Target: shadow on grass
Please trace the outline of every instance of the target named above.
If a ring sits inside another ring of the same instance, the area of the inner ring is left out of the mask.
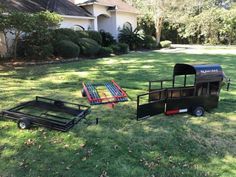
[[[16,131],[14,127],[9,127],[0,135],[2,140],[6,140],[10,137],[17,140],[16,144],[6,143],[2,145],[1,159],[8,162],[7,172],[2,173],[6,176],[10,175],[15,176],[43,176],[46,174],[50,176],[99,176],[105,173],[109,176],[149,176],[153,175],[166,177],[171,176],[217,176],[219,166],[212,166],[212,159],[222,159],[227,155],[232,156],[236,155],[234,150],[233,138],[235,135],[233,127],[226,133],[217,131],[212,127],[206,126],[192,122],[191,119],[197,119],[184,114],[182,115],[167,117],[163,115],[157,116],[145,121],[136,121],[127,119],[123,116],[135,116],[135,109],[126,105],[120,104],[113,110],[104,107],[104,113],[97,107],[94,112],[103,116],[99,125],[87,127],[85,124],[81,123],[67,133],[63,133],[41,129],[35,129],[24,132],[20,131],[17,136],[11,133]],[[216,120],[214,115],[208,115],[200,121],[213,121],[222,124],[229,124],[226,122],[220,122],[225,118],[222,117]],[[121,113],[122,110],[125,111],[129,110],[130,115]],[[233,176],[233,171],[228,171],[227,174]]]
[[[136,95],[147,89],[147,81],[171,77],[174,64],[180,62],[218,63],[223,65],[225,73],[235,77],[235,65],[234,56],[170,54],[162,54],[154,52],[133,54],[99,60],[44,66],[28,67],[10,71],[0,71],[1,83],[0,104],[1,108],[10,107],[21,101],[33,99],[37,95],[61,99],[84,104],[88,101],[80,96],[83,81],[92,81],[101,82],[114,79],[126,90],[132,101],[118,104],[114,110],[104,106],[94,106],[89,119],[94,120],[97,116],[101,120],[98,126],[88,126],[81,122],[68,133],[64,133],[37,128],[27,131],[19,131],[16,127],[15,123],[2,121],[0,123],[0,176],[74,176],[78,177],[108,176],[161,176],[165,177],[172,176],[234,176],[235,163],[235,121],[229,118],[235,116],[234,99],[235,85],[232,86],[232,92],[223,92],[223,97],[218,108],[211,113],[207,113],[205,117],[197,119],[185,114],[169,117],[160,115],[144,121],[135,122],[136,104]]]

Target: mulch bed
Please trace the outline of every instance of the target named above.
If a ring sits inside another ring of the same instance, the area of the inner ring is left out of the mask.
[[[22,67],[26,66],[43,65],[54,64],[65,63],[77,61],[84,60],[84,58],[78,58],[66,59],[62,59],[59,58],[55,59],[41,61],[39,60],[27,61],[23,61],[22,59],[17,60],[13,59],[15,60],[9,60],[0,62],[0,70],[1,68],[12,67]]]

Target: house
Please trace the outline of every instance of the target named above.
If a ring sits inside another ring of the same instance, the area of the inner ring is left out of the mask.
[[[47,10],[53,12],[60,14],[63,19],[60,25],[61,28],[71,28],[77,30],[97,30],[95,31],[103,30],[110,33],[117,39],[119,31],[124,26],[131,26],[136,29],[137,24],[137,20],[138,10],[131,6],[121,0],[58,0],[0,0],[1,6],[4,6],[7,11],[18,11],[25,12],[34,13]],[[0,54],[3,54],[6,50],[4,46],[4,39],[2,34],[0,34]]]
[[[92,25],[91,25],[93,30],[97,30],[98,31],[103,30],[109,32],[116,38],[118,37],[118,33],[119,29],[123,28],[124,25],[128,26],[132,26],[134,28],[138,27],[137,26],[137,20],[138,10],[130,5],[126,3],[121,0],[69,0],[72,2],[82,8],[83,8],[92,14],[95,18]]]

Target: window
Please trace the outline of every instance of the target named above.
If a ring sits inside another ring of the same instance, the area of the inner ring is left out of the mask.
[[[123,28],[127,28],[131,30],[132,28],[132,24],[130,22],[126,22],[125,24],[124,22]]]
[[[186,78],[186,86],[194,86],[195,80],[195,75],[187,75]]]
[[[76,25],[71,28],[75,31],[84,31],[85,30],[84,27],[83,27],[80,25]]]

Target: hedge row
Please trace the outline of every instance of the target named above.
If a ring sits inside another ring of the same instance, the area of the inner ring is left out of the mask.
[[[50,30],[45,34],[39,34],[35,32],[31,35],[25,36],[19,41],[20,44],[18,48],[18,56],[23,57],[38,59],[43,59],[48,58],[54,56],[66,58],[74,58],[80,56],[90,57],[94,57],[98,56],[100,57],[109,56],[113,53],[118,55],[119,54],[125,54],[129,52],[129,46],[126,44],[117,43],[114,39],[111,34],[103,31],[99,32],[95,31],[75,31],[71,29],[65,29],[61,28],[63,29]]]

